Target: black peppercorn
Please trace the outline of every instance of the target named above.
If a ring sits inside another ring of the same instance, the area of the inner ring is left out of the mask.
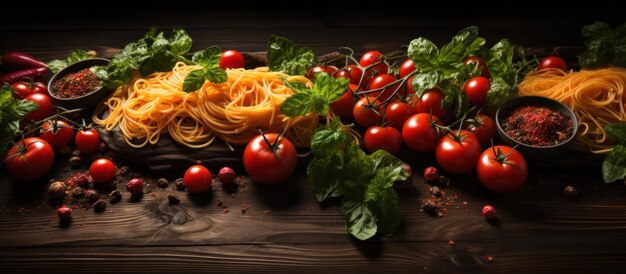
[[[170,204],[173,205],[180,203],[180,200],[176,197],[172,195],[168,195],[167,197],[169,201]]]
[[[168,180],[164,178],[159,178],[157,181],[157,186],[161,188],[167,188],[168,184]]]
[[[113,190],[109,195],[109,201],[111,204],[118,203],[122,198],[120,191],[116,189],[117,190]]]
[[[564,188],[564,195],[572,199],[576,199],[578,196],[578,192],[576,188],[574,186],[570,185]]]
[[[86,190],[84,194],[88,201],[90,202],[94,202],[98,200],[99,196],[97,191],[95,190]]]
[[[103,212],[105,210],[106,206],[106,202],[102,200],[99,200],[93,204],[94,210],[96,212]]]
[[[177,179],[176,179],[175,183],[176,189],[180,191],[184,191],[185,189],[184,180],[183,178],[179,178]]]
[[[71,195],[75,198],[80,198],[84,197],[84,189],[80,187],[77,187],[73,189]]]

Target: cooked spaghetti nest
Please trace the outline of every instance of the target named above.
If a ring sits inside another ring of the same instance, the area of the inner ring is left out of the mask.
[[[184,79],[193,70],[202,69],[202,66],[188,65],[181,62],[176,64],[171,72],[157,72],[142,78],[136,75],[130,84],[117,88],[113,95],[104,102],[94,113],[93,121],[110,132],[118,125],[127,143],[133,147],[138,148],[157,143],[162,133],[168,134],[175,141],[191,148],[200,148],[208,146],[213,143],[216,137],[229,144],[245,144],[259,133],[258,128],[265,132],[284,132],[286,137],[299,147],[310,147],[310,139],[319,122],[319,115],[315,114],[294,118],[287,117],[278,110],[282,102],[294,92],[283,83],[282,76],[291,82],[301,82],[310,87],[312,82],[303,76],[291,76],[278,72],[271,72],[266,68],[258,68],[253,70],[237,69],[227,69],[228,81],[217,85],[206,81],[198,91],[189,93],[182,91]]]
[[[529,74],[518,86],[520,96],[529,95],[549,97],[567,105],[574,111],[579,123],[578,136],[575,145],[576,149],[590,151],[594,153],[609,153],[616,144],[608,138],[604,129],[607,124],[621,122],[626,122],[626,114],[625,110],[626,96],[624,89],[626,85],[626,69],[617,67],[611,67],[597,70],[583,70],[576,72],[564,72],[558,69],[548,69]]]

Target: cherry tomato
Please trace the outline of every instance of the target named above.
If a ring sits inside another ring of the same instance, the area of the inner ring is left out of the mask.
[[[24,118],[25,121],[39,121],[49,117],[55,114],[56,112],[54,107],[49,96],[45,94],[39,93],[35,93],[28,95],[25,99],[35,103],[40,106],[35,110],[26,115]]]
[[[411,94],[415,94],[415,92],[412,86],[413,76],[412,76],[407,79],[407,80],[405,88],[406,89],[406,93],[407,95]]]
[[[91,164],[89,171],[91,176],[95,183],[105,183],[111,181],[114,177],[116,173],[116,168],[115,164],[108,159],[104,158],[99,158]]]
[[[400,133],[396,128],[392,127],[388,127],[372,126],[365,132],[364,139],[364,143],[367,150],[371,153],[373,153],[378,150],[384,150],[393,155],[395,155],[400,149],[402,145],[402,137]]]
[[[349,71],[350,75],[350,82],[351,84],[358,85],[361,80],[362,75],[363,77],[363,72],[361,68],[359,66],[353,65],[349,65],[345,68]],[[364,81],[370,80],[368,79],[370,78],[366,77],[365,76]]]
[[[231,68],[229,69],[244,68],[245,66],[245,62],[243,57],[241,53],[235,50],[228,50],[223,52],[219,63],[220,67],[220,68],[224,69]]]
[[[356,122],[360,125],[364,127],[370,127],[381,123],[384,114],[378,107],[381,103],[373,97],[365,97],[358,100],[355,104],[353,110],[353,115]]]
[[[449,109],[442,109],[442,102],[444,98],[443,93],[437,89],[431,89],[425,91],[414,106],[416,113],[431,113],[435,116],[440,118],[444,122],[448,120],[451,113]]]
[[[431,124],[431,118],[429,114],[423,113],[419,113],[409,117],[404,124],[402,130],[402,136],[405,144],[413,151],[424,153],[430,152],[434,150],[440,138],[437,128]],[[432,120],[437,121],[437,117],[433,115]],[[440,124],[439,121],[434,123]]]
[[[30,181],[38,179],[44,176],[51,169],[54,159],[54,152],[52,148],[45,140],[35,137],[31,137],[18,142],[9,150],[5,163],[8,171],[14,178],[26,181]]]
[[[474,170],[477,162],[481,153],[481,148],[478,138],[471,132],[464,130],[456,130],[451,133],[449,133],[442,137],[437,146],[435,152],[436,159],[441,168],[450,173],[457,174],[464,174]],[[454,138],[453,134],[458,135],[458,136]]]
[[[415,110],[410,105],[405,102],[401,101],[398,101],[391,103],[387,106],[385,114],[386,120],[391,123],[389,124],[399,130],[401,130],[406,120],[410,117],[415,114]]]
[[[559,69],[563,71],[567,71],[567,66],[565,62],[562,58],[555,56],[550,56],[545,58],[540,61],[538,69],[540,70],[550,68],[554,68]]]
[[[412,72],[416,70],[416,68],[413,60],[409,58],[408,58],[400,65],[398,75],[399,78],[402,78],[406,76]]]
[[[471,104],[479,106],[486,104],[488,92],[490,88],[490,82],[487,78],[480,76],[477,77],[474,77],[469,79],[465,84],[463,89],[465,94],[467,95]]]
[[[278,134],[272,133],[265,135],[265,139],[262,134],[257,136],[250,141],[246,147],[244,152],[243,159],[244,166],[248,174],[256,181],[267,184],[276,184],[284,181],[292,175],[295,170],[297,163],[297,155],[294,145],[287,139],[283,137],[276,141]]]
[[[56,120],[56,129],[52,121],[48,120],[42,125],[40,137],[48,142],[53,148],[57,148],[67,144],[72,138],[74,133],[73,129],[67,122],[60,120]]]
[[[307,75],[307,78],[311,79],[315,79],[316,74],[322,72],[327,72],[327,70],[325,67],[321,66],[313,66],[309,71]]]
[[[14,94],[14,97],[19,99],[23,99],[32,94],[37,93],[41,93],[46,94],[47,92],[47,88],[43,83],[37,82],[36,82],[31,85],[30,83],[24,82],[17,82],[13,84],[12,83],[12,87],[17,93],[18,94]]]
[[[345,119],[353,118],[354,100],[353,92],[358,87],[355,85],[349,83],[348,89],[336,102],[331,103],[331,107],[336,114]]]
[[[490,78],[490,73],[487,65],[483,58],[478,56],[470,56],[466,58],[465,57],[464,63],[468,65],[474,65],[474,63],[478,63],[478,65],[481,69],[481,74],[479,75],[486,78]]]
[[[205,167],[201,165],[194,165],[187,169],[184,175],[183,181],[185,186],[189,192],[197,194],[206,192],[211,189],[212,181],[212,176],[209,170]]]
[[[488,116],[483,114],[479,114],[476,118],[469,122],[464,124],[464,129],[474,133],[479,140],[480,144],[484,147],[491,145],[491,140],[495,137],[496,131],[496,126],[493,119]]]
[[[332,75],[339,70],[337,67],[333,66],[328,66],[326,67],[325,67],[327,74],[328,72],[331,76]]]
[[[77,132],[75,139],[75,143],[77,147],[81,152],[86,153],[91,153],[95,152],[99,149],[100,145],[100,137],[98,132],[94,129],[90,129],[88,130],[81,130]]]
[[[480,156],[479,160],[476,165],[477,173],[480,182],[489,190],[500,193],[506,193],[515,191],[522,187],[526,180],[528,172],[527,164],[523,156],[516,150],[507,146],[495,146],[485,150]]]
[[[382,74],[373,78],[369,86],[369,90],[379,89],[384,87],[389,84],[390,84],[397,80],[394,76],[387,74]],[[382,102],[389,98],[393,96],[397,98],[401,94],[394,94],[394,93],[398,87],[398,84],[392,86],[381,91],[374,92],[369,94],[369,96],[378,97],[378,100]],[[400,91],[397,92],[400,93]]]
[[[361,58],[359,62],[360,66],[364,68],[384,60],[384,55],[378,51],[367,51]],[[376,65],[367,72],[374,75],[385,74],[388,72],[388,65],[384,62],[377,65]]]
[[[335,78],[343,78],[350,79],[350,72],[345,69],[342,69],[337,71],[331,75]]]

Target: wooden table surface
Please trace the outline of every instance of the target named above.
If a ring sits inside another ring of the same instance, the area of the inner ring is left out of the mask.
[[[160,190],[152,180],[141,201],[131,201],[126,190],[120,203],[109,205],[104,213],[94,213],[93,209],[75,209],[71,225],[64,227],[59,224],[54,207],[47,204],[44,191],[47,180],[36,183],[14,182],[3,168],[0,174],[0,273],[23,272],[39,273],[58,272],[167,272],[316,273],[460,273],[476,272],[521,273],[626,273],[626,187],[623,183],[603,184],[597,159],[557,165],[531,163],[529,178],[524,190],[511,194],[499,195],[488,192],[470,175],[454,178],[444,197],[450,203],[442,216],[432,216],[420,211],[421,201],[433,198],[420,174],[414,174],[410,183],[398,188],[403,210],[403,223],[393,237],[379,237],[363,242],[351,238],[346,231],[338,200],[319,205],[304,174],[305,163],[301,163],[295,175],[283,185],[270,187],[244,181],[236,191],[225,191],[217,182],[209,195],[198,197],[173,189],[173,180],[182,174],[169,174],[170,187]],[[418,18],[401,11],[399,16],[386,15],[372,21],[356,15],[341,16],[328,11],[309,15],[277,10],[264,17],[253,12],[218,14],[189,11],[186,15],[152,11],[156,16],[132,16],[128,13],[111,13],[108,21],[93,20],[87,15],[71,17],[43,15],[36,21],[0,24],[0,53],[10,50],[23,51],[47,60],[65,55],[74,48],[102,50],[119,47],[138,38],[150,25],[166,29],[176,26],[184,26],[194,39],[194,50],[214,44],[243,51],[263,51],[270,33],[287,36],[300,45],[312,47],[317,53],[333,52],[340,46],[351,46],[359,53],[370,49],[395,50],[417,36],[426,36],[441,44],[462,27],[477,23],[488,41],[506,37],[517,43],[533,47],[580,46],[579,27],[598,19],[613,22],[623,19],[615,12],[602,15],[583,15],[554,22],[538,14],[526,21],[504,16],[477,20],[447,16],[444,23],[434,14]],[[63,179],[77,170],[65,168],[67,160],[59,160],[47,178]],[[496,222],[487,222],[479,212],[484,204],[493,204],[499,214]],[[563,187],[574,185],[581,195],[575,200],[563,196]],[[408,157],[414,170],[419,170],[433,161]],[[123,184],[136,172],[154,180],[160,176],[132,169]],[[177,205],[168,205],[167,194],[176,195],[182,202]],[[215,174],[220,166],[210,166]]]

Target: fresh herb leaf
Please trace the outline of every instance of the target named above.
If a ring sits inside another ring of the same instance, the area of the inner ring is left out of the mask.
[[[610,137],[618,142],[623,145],[626,145],[626,123],[612,123],[605,126],[605,130],[606,132],[609,136]]]
[[[77,49],[70,53],[67,58],[62,60],[61,59],[53,60],[46,64],[48,68],[52,73],[56,73],[68,66],[77,62],[88,59],[94,58],[95,56],[81,49]]]
[[[196,52],[192,57],[192,62],[201,65],[205,67],[218,66],[219,68],[219,64],[221,57],[221,53],[222,53],[219,47],[215,46],[212,46],[204,50]]]
[[[411,84],[413,89],[418,97],[421,97],[425,90],[434,88],[443,78],[440,71],[433,71],[427,72],[420,74],[414,76]]]
[[[267,53],[267,62],[271,71],[280,71],[290,75],[304,75],[311,66],[315,64],[316,58],[312,50],[308,48],[297,48],[293,42],[283,37],[273,35],[269,38]]]
[[[603,178],[605,183],[611,183],[615,181],[624,179],[626,176],[626,147],[621,145],[617,145],[605,159],[602,165],[602,170]]]
[[[222,69],[218,66],[215,66],[211,67],[205,68],[205,75],[204,73],[205,79],[206,79],[211,82],[217,84],[226,82],[228,80],[228,76],[225,70]]]
[[[414,61],[415,67],[422,71],[430,71],[435,70],[439,62],[438,58],[439,54],[439,51],[436,45],[429,40],[425,38],[420,37],[410,42],[407,52],[409,57]]]
[[[626,67],[626,23],[624,23],[618,28],[613,30],[608,24],[601,22],[597,22],[591,25],[585,26],[581,29],[581,34],[587,48],[585,52],[579,57],[579,62],[582,67],[597,67],[610,65]]]
[[[438,56],[439,62],[444,63],[450,63],[462,61],[462,59],[470,54],[472,50],[476,50],[481,47],[477,46],[482,43],[480,40],[474,44],[478,37],[478,27],[472,26],[462,30],[456,35],[452,38],[451,42],[447,44],[442,47]],[[484,43],[484,39],[481,39],[483,45]],[[474,46],[473,48],[469,46]]]
[[[191,92],[194,91],[198,90],[201,88],[205,81],[205,75],[204,70],[192,70],[185,78],[183,84],[183,91]]]
[[[172,52],[173,52],[177,55],[182,55],[188,53],[192,46],[192,39],[184,29],[173,29],[174,35],[171,41],[171,46]]]
[[[201,88],[205,81],[205,80],[217,84],[225,82],[229,79],[226,71],[220,68],[219,63],[221,56],[221,50],[216,46],[212,46],[204,50],[196,52],[192,57],[191,61],[204,67],[202,70],[195,70],[186,76],[183,85],[183,91],[188,92],[193,92]]]
[[[509,99],[516,95],[512,90],[514,90],[503,78],[496,76],[493,77],[491,77],[490,88],[487,95],[487,104],[493,106],[498,106],[502,104]]]
[[[300,116],[304,116],[311,113],[317,113],[322,115],[326,115],[330,108],[330,104],[339,99],[347,90],[349,79],[343,78],[335,78],[326,73],[318,73],[313,87],[310,89],[303,85],[298,83],[291,83],[283,79],[286,85],[298,92],[289,97],[281,104],[280,109],[282,113],[291,118]]]
[[[12,94],[16,93],[8,83],[4,83],[0,89],[0,152],[5,151],[14,140],[19,129],[19,123],[23,118],[27,114],[39,107],[36,103],[26,100],[15,99]]]

